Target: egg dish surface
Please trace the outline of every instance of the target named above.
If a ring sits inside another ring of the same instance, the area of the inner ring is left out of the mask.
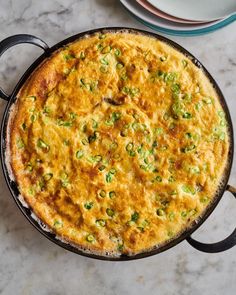
[[[131,255],[150,250],[163,244],[176,237],[189,227],[191,223],[199,217],[214,198],[227,165],[229,150],[229,137],[226,119],[217,94],[203,71],[196,67],[190,59],[167,44],[152,37],[126,32],[95,34],[74,42],[56,51],[39,66],[28,79],[20,91],[12,114],[10,140],[10,160],[13,173],[23,199],[43,223],[60,238],[78,247],[95,253],[115,255],[126,254]]]

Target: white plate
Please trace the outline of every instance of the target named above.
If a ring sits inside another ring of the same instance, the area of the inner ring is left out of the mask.
[[[146,0],[150,3],[157,8],[168,14],[180,18],[197,21],[209,21],[227,17],[236,13],[236,0]]]
[[[165,29],[183,31],[192,31],[206,28],[216,24],[222,21],[223,20],[219,20],[209,23],[201,24],[197,24],[191,25],[187,24],[173,23],[167,20],[160,18],[159,18],[146,10],[139,5],[136,1],[132,0],[120,0],[120,1],[126,8],[126,9],[139,18],[152,25],[155,26],[161,27]]]

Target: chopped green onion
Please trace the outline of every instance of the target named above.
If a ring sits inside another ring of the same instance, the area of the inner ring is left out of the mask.
[[[53,227],[54,226],[56,228],[62,228],[63,226],[63,222],[58,220],[55,220],[54,223]]]
[[[226,125],[226,121],[224,119],[220,121],[220,126],[225,127]]]
[[[162,62],[167,60],[167,57],[160,57],[160,61],[162,61]]]
[[[182,115],[184,111],[183,110],[184,106],[183,103],[182,103],[178,100],[176,100],[175,103],[172,104],[171,109],[174,115],[175,115],[174,118],[178,118],[178,116]]]
[[[149,221],[145,220],[141,223],[142,224],[137,227],[141,232],[144,232],[145,228],[149,225]]]
[[[188,119],[192,118],[192,114],[188,112],[186,112],[183,114],[183,118]]]
[[[209,202],[209,198],[207,196],[203,196],[200,198],[200,202],[206,204],[204,203],[208,203]]]
[[[45,106],[43,110],[43,114],[46,115],[48,115],[51,111],[49,107]]]
[[[37,119],[37,114],[32,114],[30,118],[31,122],[35,122]]]
[[[97,226],[102,227],[104,227],[106,225],[106,221],[103,219],[97,219],[99,220],[95,220],[97,221],[95,222]]]
[[[50,148],[48,144],[45,143],[42,139],[38,139],[37,144],[38,147],[46,151],[47,152],[48,152]]]
[[[83,60],[85,59],[85,53],[82,51],[80,54],[80,59]]]
[[[114,123],[113,123],[111,119],[109,119],[105,121],[105,124],[108,126],[113,126]]]
[[[104,66],[104,65],[100,67],[100,71],[103,73],[107,73],[108,71],[108,70],[107,66]]]
[[[121,50],[117,48],[114,50],[115,57],[116,55],[117,57],[121,55]]]
[[[18,149],[21,149],[25,147],[25,145],[22,139],[21,138],[17,139],[17,140],[16,144]]]
[[[88,202],[84,204],[84,208],[88,210],[90,210],[93,206],[94,205],[93,202]]]
[[[63,121],[62,119],[58,119],[57,122],[57,123],[59,126],[70,127],[72,126],[72,122],[70,121]]]
[[[104,34],[100,34],[99,37],[99,39],[105,39],[106,37],[106,35]]]
[[[34,188],[32,186],[28,191],[28,192],[30,195],[34,195],[35,193]]]
[[[176,179],[172,176],[170,176],[168,180],[170,182],[174,182],[175,180]]]
[[[117,63],[116,66],[117,69],[121,69],[125,66],[121,63]]]
[[[113,112],[109,119],[105,121],[105,124],[109,126],[112,126],[116,121],[120,120],[121,116],[121,113],[119,112]]]
[[[196,192],[197,191],[193,188],[187,185],[183,185],[182,187],[182,191],[186,193],[194,195]]]
[[[171,89],[173,93],[177,95],[180,94],[180,85],[176,83],[174,84],[172,84]]]
[[[187,61],[183,59],[182,62],[183,67],[186,68],[188,64],[188,61]]]
[[[109,196],[111,199],[115,197],[116,195],[115,191],[111,191],[110,193],[109,191]]]
[[[140,124],[138,122],[134,122],[132,125],[132,127],[134,130],[135,131],[139,130],[140,128]]]
[[[93,243],[95,241],[95,237],[91,234],[89,234],[86,236],[86,240],[91,243]]]
[[[81,127],[82,132],[86,133],[87,129],[87,126],[85,122]]]
[[[101,171],[103,171],[106,167],[103,165],[101,165],[101,167],[100,165],[98,169]]]
[[[198,112],[201,108],[202,106],[202,104],[203,103],[199,102],[195,104],[195,107]]]
[[[33,170],[33,166],[32,163],[29,162],[26,166],[27,170],[30,172],[34,171]]]
[[[89,139],[85,138],[81,141],[83,145],[87,145],[88,144],[88,140]]]
[[[106,196],[106,192],[103,190],[102,189],[99,193],[99,196],[103,198],[107,197]]]
[[[61,184],[63,188],[64,186],[64,188],[68,186],[69,184],[69,180],[68,179],[65,179],[61,180]]]
[[[106,181],[107,183],[111,183],[112,179],[112,176],[109,172],[106,176]]]
[[[113,177],[116,173],[116,169],[114,168],[112,168],[106,175],[106,181],[107,183],[111,183]]]
[[[158,175],[158,176],[155,177],[155,180],[158,182],[162,182],[162,177]]]
[[[126,137],[128,134],[128,130],[127,129],[123,129],[120,133],[120,134],[122,137]]]
[[[189,172],[190,172],[194,174],[200,174],[200,168],[196,166],[191,167],[189,168]]]
[[[161,217],[162,216],[166,215],[165,214],[165,211],[163,209],[159,208],[158,210],[157,208],[156,214]]]
[[[93,134],[88,137],[88,142],[91,143],[95,141],[96,141],[98,133],[98,132],[95,131]]]
[[[223,141],[225,140],[225,132],[221,132],[219,135],[219,139]]]
[[[191,94],[186,93],[183,97],[182,99],[186,102],[191,102],[192,98]]]
[[[53,175],[52,173],[48,173],[43,176],[43,177],[46,182],[47,182],[52,179]]]
[[[113,167],[110,171],[110,173],[114,175],[116,173],[116,169],[114,168]]]
[[[94,158],[95,161],[98,162],[102,161],[102,156],[100,155],[96,155]]]
[[[32,102],[36,101],[36,96],[28,96],[28,97]]]
[[[187,212],[186,210],[185,210],[181,212],[181,216],[182,218],[186,218],[188,213]]]
[[[159,135],[163,134],[163,128],[159,127],[155,128],[154,128],[153,132],[155,133],[153,134]]]
[[[98,124],[96,120],[92,119],[92,127],[93,129],[97,129],[98,125]]]
[[[129,153],[132,149],[133,151],[134,144],[131,142],[126,145],[126,149]]]
[[[132,87],[134,88],[130,87],[125,86],[125,87],[122,88],[122,92],[132,97],[133,97],[139,93],[140,91],[140,89],[138,88]]]
[[[102,58],[100,61],[101,64],[106,66],[110,64],[109,63],[106,59],[107,58]]]
[[[174,212],[170,212],[168,218],[169,216],[169,220],[172,221],[173,221],[175,217],[175,213]]]
[[[193,144],[191,145],[184,147],[186,148],[181,148],[181,152],[185,153],[193,151],[196,147],[197,146]]]
[[[185,134],[186,138],[191,139],[193,137],[192,133],[188,132],[186,133]]]
[[[112,121],[114,122],[118,121],[121,117],[121,113],[119,112],[113,112],[112,115]]]
[[[117,149],[118,145],[116,142],[114,142],[110,145],[110,149],[113,150]]]
[[[220,118],[225,118],[225,113],[222,111],[218,111],[218,114]]]
[[[27,127],[25,123],[24,122],[21,126],[24,132],[27,128]]]
[[[131,216],[131,220],[132,222],[136,222],[139,218],[139,213],[138,212],[134,212]]]
[[[97,49],[101,51],[104,47],[103,46],[100,42],[97,46]]]
[[[76,157],[77,159],[81,159],[83,157],[84,153],[82,150],[78,150],[76,153]]]
[[[113,217],[115,213],[113,209],[109,208],[108,209],[107,207],[106,212],[109,217]]]
[[[74,58],[75,58],[74,54],[68,53],[69,54],[64,54],[63,57],[66,61],[70,60]]]
[[[166,122],[170,117],[170,114],[166,112],[163,116],[163,118]]]
[[[177,74],[173,72],[172,73],[168,73],[164,75],[164,81],[167,82],[174,82],[177,77]]]
[[[76,113],[72,112],[71,111],[70,115],[69,115],[71,120],[75,120],[76,119],[78,115]]]
[[[124,245],[125,244],[121,244],[119,243],[117,247],[118,252],[119,251],[123,251]]]
[[[211,98],[207,98],[202,100],[205,104],[209,105],[213,103],[213,99]]]

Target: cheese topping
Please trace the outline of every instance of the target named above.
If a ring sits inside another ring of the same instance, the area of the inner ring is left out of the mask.
[[[229,138],[226,119],[217,95],[205,74],[193,64],[191,60],[168,45],[151,37],[124,32],[116,33],[99,34],[79,40],[57,51],[36,69],[19,93],[12,123],[10,143],[11,149],[11,163],[21,194],[37,216],[54,232],[60,237],[82,248],[103,254],[108,253],[118,255],[122,253],[131,255],[146,251],[176,237],[201,215],[214,197],[225,170],[229,151]]]

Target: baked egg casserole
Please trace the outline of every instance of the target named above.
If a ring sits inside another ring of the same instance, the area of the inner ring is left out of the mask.
[[[215,196],[227,165],[230,144],[227,123],[218,95],[203,70],[194,65],[192,60],[169,45],[153,37],[124,31],[115,33],[96,34],[79,39],[58,50],[37,67],[19,92],[11,116],[9,143],[10,143],[10,162],[13,174],[24,202],[30,207],[38,219],[44,223],[59,238],[81,249],[104,255],[132,255],[154,249],[177,237],[202,215]]]

